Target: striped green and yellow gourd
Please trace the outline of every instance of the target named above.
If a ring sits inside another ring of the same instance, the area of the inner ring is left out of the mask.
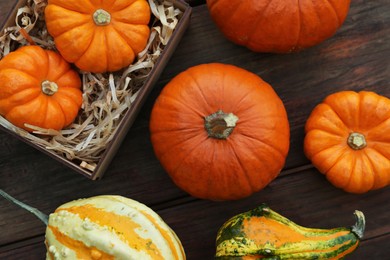
[[[363,213],[359,211],[355,211],[355,215],[357,220],[356,224],[349,228],[344,227],[329,229],[307,228],[296,224],[290,220],[272,210],[267,205],[262,205],[252,210],[237,215],[225,222],[218,232],[216,242],[216,259],[221,260],[245,260],[254,259],[273,260],[296,259],[304,260],[309,259],[314,259],[318,260],[327,259],[342,259],[356,249],[363,235],[365,226],[365,219]]]

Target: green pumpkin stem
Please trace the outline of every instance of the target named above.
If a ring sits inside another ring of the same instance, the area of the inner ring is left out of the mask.
[[[16,199],[4,191],[0,189],[0,196],[4,197],[4,198],[22,208],[28,211],[33,214],[38,218],[46,225],[48,224],[48,216],[37,209],[30,206]]]
[[[360,133],[354,132],[350,134],[347,140],[347,142],[350,147],[355,150],[359,150],[362,149],[367,146],[367,143],[364,135]]]
[[[95,11],[93,15],[93,19],[96,25],[101,26],[107,25],[110,24],[111,20],[111,17],[110,13],[109,13],[103,9],[99,9]]]
[[[205,128],[208,134],[208,136],[213,138],[220,139],[227,139],[229,136],[233,131],[239,118],[235,115],[232,113],[226,113],[221,110],[218,110],[218,111],[205,117]]]
[[[49,96],[51,96],[55,94],[58,90],[58,85],[54,82],[48,81],[50,80],[46,80],[41,83],[41,89],[43,93]]]

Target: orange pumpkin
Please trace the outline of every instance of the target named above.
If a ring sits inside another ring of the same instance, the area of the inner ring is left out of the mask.
[[[296,51],[316,45],[331,37],[342,24],[347,16],[350,4],[350,0],[319,0],[315,1],[309,0],[294,1],[278,0],[207,0],[207,4],[211,15],[217,26],[228,39],[237,44],[245,46],[254,51],[259,52],[270,52],[283,53]]]
[[[13,124],[30,132],[32,130],[24,125],[27,124],[49,129],[59,130],[72,123],[77,115],[82,103],[81,81],[78,73],[71,69],[70,65],[57,53],[53,51],[45,50],[37,46],[24,46],[9,54],[0,61],[0,114]]]
[[[321,173],[325,174],[328,180],[335,186],[351,193],[363,193],[388,186],[390,181],[390,99],[372,92],[364,91],[359,92],[349,91],[342,91],[330,95],[313,110],[305,125],[306,135],[304,141],[304,151],[313,164]]]
[[[115,71],[130,65],[136,57],[136,55],[144,49],[148,40],[150,32],[148,25],[150,18],[150,7],[146,0],[107,0],[103,1],[75,0],[49,0],[45,12],[45,18],[48,31],[54,38],[56,47],[64,58],[69,62],[73,63],[82,70],[91,72],[100,73],[110,71]]]
[[[289,146],[289,125],[284,105],[272,87],[255,74],[235,66],[215,63],[210,63],[192,67],[173,78],[165,87],[156,101],[151,114],[150,124],[151,140],[157,157],[167,172],[178,186],[195,197],[214,200],[232,200],[246,197],[268,185],[279,173],[284,165]]]

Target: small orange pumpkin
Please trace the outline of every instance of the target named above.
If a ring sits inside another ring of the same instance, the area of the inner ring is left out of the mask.
[[[48,129],[54,129],[59,130],[72,123],[77,115],[82,103],[81,81],[77,72],[71,69],[70,65],[57,53],[53,51],[45,50],[37,46],[24,46],[9,54],[0,61],[0,114],[13,124],[26,130],[31,131],[31,129],[25,126],[26,123],[32,125]]]
[[[63,57],[69,62],[73,63],[82,70],[91,72],[100,73],[110,71],[116,71],[129,65],[133,62],[137,54],[145,48],[149,37],[150,31],[148,24],[150,19],[150,7],[146,0],[110,0],[100,1],[78,0],[49,0],[45,12],[45,19],[48,31],[54,38],[56,47]]]
[[[366,91],[357,92],[351,91],[342,91],[330,95],[320,104],[315,107],[308,119],[305,126],[306,134],[304,141],[304,150],[306,155],[320,172],[326,175],[327,179],[335,186],[351,193],[363,193],[388,186],[390,181],[390,99],[372,92]]]
[[[289,147],[289,125],[284,105],[272,87],[255,74],[235,66],[216,63],[194,66],[176,76],[166,85],[156,101],[151,114],[150,125],[151,139],[155,153],[162,165],[177,185],[195,197],[214,200],[232,200],[246,197],[268,185],[279,173],[284,165]]]
[[[211,15],[217,26],[228,39],[237,44],[245,46],[254,51],[259,52],[270,52],[283,53],[296,51],[316,45],[333,35],[342,24],[347,16],[350,4],[350,0],[319,0],[315,1],[309,0],[292,1],[280,0],[207,0],[207,4]]]

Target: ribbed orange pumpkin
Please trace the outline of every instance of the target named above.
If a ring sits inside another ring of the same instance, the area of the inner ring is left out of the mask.
[[[255,74],[236,66],[214,63],[192,67],[173,78],[165,87],[156,101],[151,114],[150,125],[151,139],[155,153],[162,165],[177,185],[195,197],[216,200],[231,200],[246,197],[268,185],[279,173],[284,165],[289,146],[289,125],[284,105],[272,87]]]
[[[184,250],[179,239],[166,223],[150,208],[136,201],[121,196],[107,195],[103,195],[94,197],[72,201],[60,206],[54,213],[50,214],[46,234],[47,259],[103,259],[107,260],[114,259],[163,259],[181,260],[185,259]]]
[[[366,91],[357,92],[351,91],[342,91],[330,95],[313,110],[305,126],[306,134],[304,142],[305,153],[319,171],[326,175],[327,179],[335,186],[351,193],[362,193],[388,186],[390,182],[390,99],[372,92]]]
[[[259,52],[270,52],[283,53],[296,51],[316,45],[333,35],[342,24],[347,16],[350,4],[350,0],[302,0],[298,1],[284,0],[207,0],[207,4],[211,15],[217,26],[227,38],[237,44],[245,46],[254,51]]]
[[[70,65],[57,53],[53,51],[45,50],[37,46],[26,46],[20,48],[4,57],[0,62],[0,114],[13,124],[21,128],[31,131],[31,129],[25,126],[26,123],[32,125],[48,129],[60,130],[72,123],[77,115],[82,103],[81,81],[78,73],[71,69]]]
[[[90,0],[49,0],[45,12],[45,18],[47,27],[49,32],[54,38],[56,47],[64,58],[69,62],[73,63],[82,70],[91,72],[100,73],[110,71],[115,71],[130,65],[135,59],[137,54],[145,48],[150,32],[148,25],[150,18],[150,7],[146,0],[106,0],[102,1]]]

